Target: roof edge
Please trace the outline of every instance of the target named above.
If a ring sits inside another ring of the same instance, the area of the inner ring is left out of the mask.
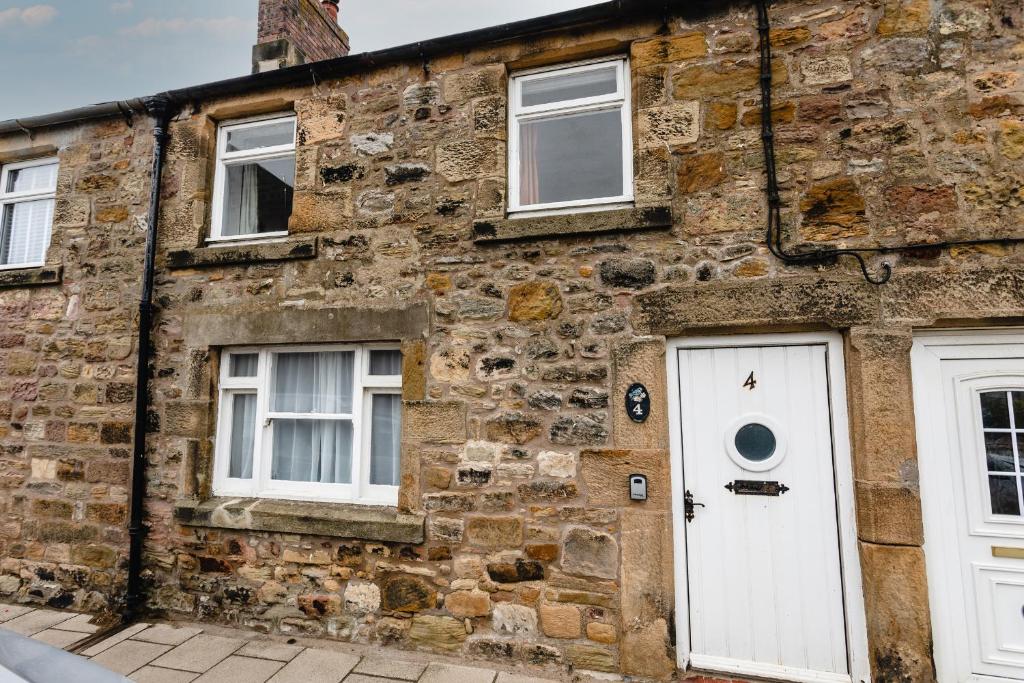
[[[469,31],[388,48],[295,66],[283,69],[238,77],[169,91],[150,97],[101,103],[43,115],[0,121],[0,135],[19,132],[31,133],[41,129],[148,112],[147,101],[155,99],[165,100],[180,106],[213,98],[227,96],[262,88],[315,84],[325,79],[356,73],[396,62],[412,59],[425,59],[460,48],[487,45],[624,18],[634,18],[655,13],[669,14],[670,6],[679,4],[682,0],[611,0],[606,2],[567,11]]]

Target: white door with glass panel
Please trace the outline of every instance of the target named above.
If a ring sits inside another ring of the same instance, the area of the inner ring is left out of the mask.
[[[851,537],[846,545],[856,566],[855,542],[852,537],[849,460],[845,432],[841,433],[842,456],[837,460],[834,427],[845,429],[845,418],[833,415],[833,390],[842,391],[840,340],[828,337],[825,343],[738,345],[736,339],[701,347],[696,339],[676,350],[679,411],[678,437],[682,455],[681,514],[674,517],[684,533],[685,583],[676,590],[685,593],[690,668],[792,681],[859,681],[866,668],[853,662],[847,620],[840,521],[837,515],[837,466],[844,479],[844,528]],[[829,376],[839,367],[840,377]]]
[[[938,679],[943,683],[1024,681],[1024,332],[998,331],[922,336],[915,342],[913,371],[927,566]]]

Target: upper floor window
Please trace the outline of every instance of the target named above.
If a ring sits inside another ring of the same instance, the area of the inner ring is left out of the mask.
[[[57,160],[50,158],[6,165],[0,171],[0,268],[12,268],[35,267],[44,265],[46,252],[50,242],[54,209],[58,164]]]
[[[401,398],[401,352],[396,348],[365,345],[351,346],[231,349],[222,355],[218,424],[214,470],[214,494],[234,495],[393,505],[397,504],[400,470]]]
[[[514,76],[510,82],[510,211],[533,211],[629,202],[633,200],[632,137],[627,60],[621,58],[579,65],[527,72]]]
[[[212,217],[211,240],[239,240],[287,235],[294,190],[295,168],[295,116],[251,120],[222,125],[218,131],[217,160]]]

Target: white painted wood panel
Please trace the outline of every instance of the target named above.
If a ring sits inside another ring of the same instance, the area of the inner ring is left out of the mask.
[[[677,360],[683,485],[703,507],[696,507],[693,521],[685,524],[686,568],[688,595],[689,650],[692,666],[723,671],[806,681],[850,681],[836,498],[827,348],[825,344],[737,346],[679,349]],[[749,462],[730,450],[737,427],[748,422],[767,425],[775,432],[777,452],[764,462]],[[791,489],[780,496],[736,495],[725,487],[735,480],[778,481]]]

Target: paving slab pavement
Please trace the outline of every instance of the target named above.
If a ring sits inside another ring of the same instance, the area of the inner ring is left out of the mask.
[[[0,603],[0,626],[76,653],[131,679],[136,683],[550,683],[554,681],[589,680],[560,671],[542,671],[520,667],[505,671],[473,666],[455,659],[410,651],[305,638],[270,637],[252,632],[200,624],[164,623],[137,623],[102,638],[99,626],[92,624],[90,615]],[[82,642],[90,638],[99,642]]]

